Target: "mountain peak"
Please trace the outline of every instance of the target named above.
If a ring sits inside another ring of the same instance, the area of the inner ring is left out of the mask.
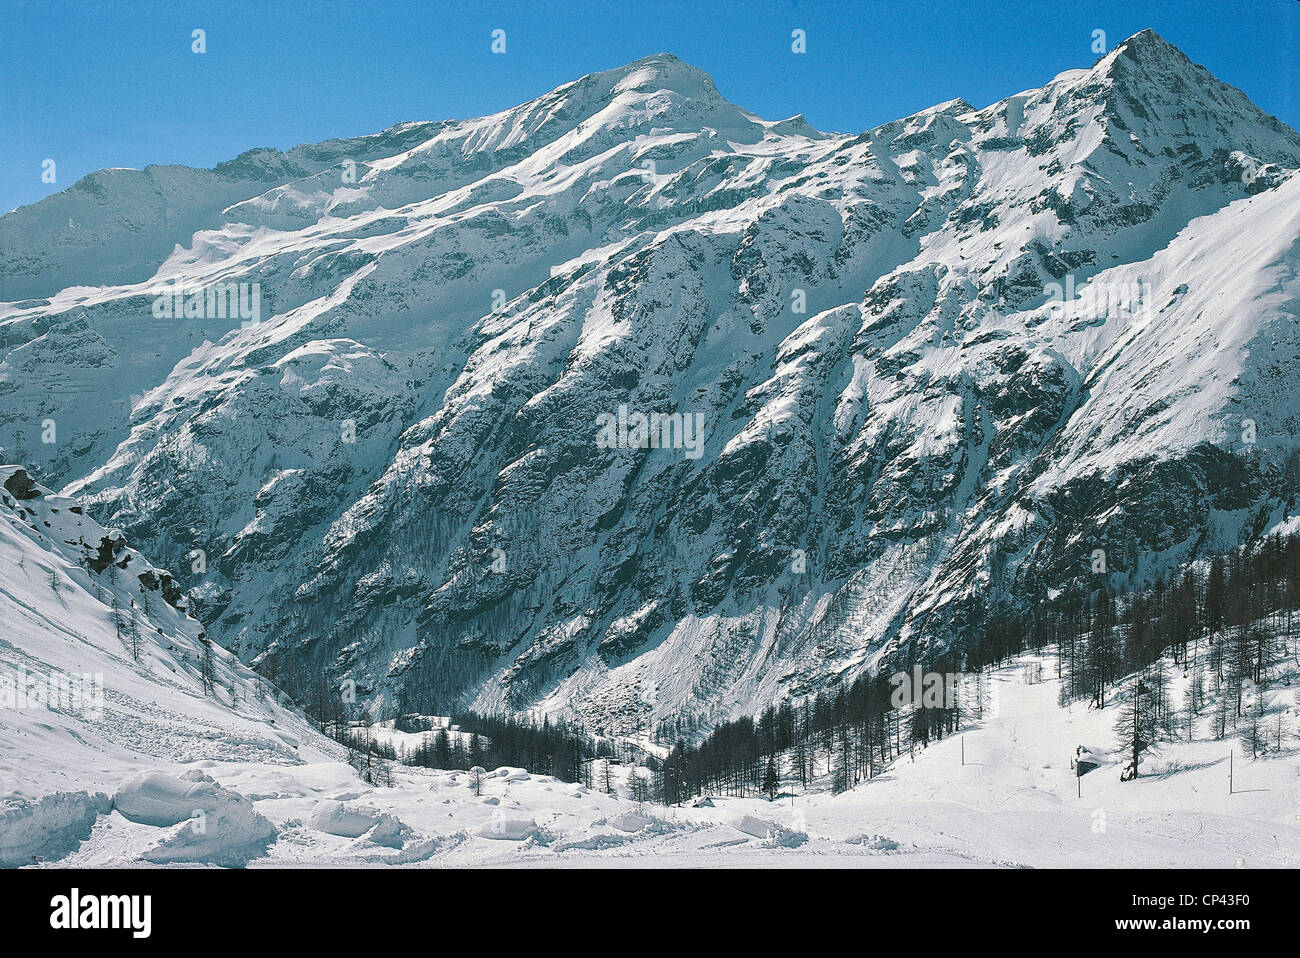
[[[1123,55],[1131,59],[1174,56],[1182,60],[1187,59],[1180,49],[1163,38],[1158,32],[1151,28],[1146,28],[1134,34],[1118,45],[1112,53]]]
[[[1288,158],[1300,144],[1295,132],[1259,109],[1245,93],[1218,79],[1205,67],[1195,63],[1153,29],[1144,29],[1125,40],[1077,79],[1085,85],[1100,82],[1112,92],[1105,94],[1113,109],[1123,108],[1125,129],[1136,129],[1133,124],[1154,124],[1181,135],[1197,129],[1209,137],[1232,126],[1235,146],[1257,156],[1281,147]]]
[[[687,131],[723,130],[739,141],[750,142],[762,136],[762,124],[722,96],[708,73],[667,52],[646,56],[622,66],[585,75],[503,115],[529,115],[540,123],[526,122],[523,127],[535,133],[543,125],[553,125],[556,130],[581,127],[587,137],[603,129],[624,131],[653,120],[655,125]],[[596,123],[582,123],[595,117]]]
[[[623,69],[628,70],[641,67],[654,66],[669,70],[680,68],[702,72],[670,52],[665,51],[659,53],[647,55],[629,63]]]
[[[1198,69],[1175,45],[1170,43],[1154,30],[1149,28],[1132,35],[1098,60],[1090,72],[1095,76],[1104,76],[1113,79],[1146,77],[1151,78],[1181,74]]]
[[[690,97],[708,96],[712,97],[718,95],[711,76],[707,72],[688,63],[670,53],[663,52],[641,58],[621,67],[595,74],[603,81],[609,81],[611,93],[671,91]]]

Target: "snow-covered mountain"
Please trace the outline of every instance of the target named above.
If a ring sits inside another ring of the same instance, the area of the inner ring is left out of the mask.
[[[725,101],[705,74],[667,54],[589,76],[514,109],[475,120],[404,124],[372,136],[242,156],[213,170],[106,171],[0,219],[0,438],[9,460],[22,460],[175,571],[214,639],[294,689],[321,675],[354,679],[377,717],[399,706],[434,715],[456,706],[577,712],[591,727],[626,731],[684,713],[708,720],[750,710],[892,659],[928,654],[960,637],[991,599],[1015,600],[1093,573],[1102,549],[1107,574],[1143,577],[1283,517],[1294,496],[1300,338],[1300,137],[1147,30],[1096,62],[980,110],[955,100],[856,136],[820,133],[799,117],[768,123]],[[230,285],[243,297],[244,317],[175,295]],[[638,417],[655,415],[655,441],[642,444]]]

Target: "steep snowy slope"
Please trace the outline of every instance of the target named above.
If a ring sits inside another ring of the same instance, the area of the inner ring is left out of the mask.
[[[1026,596],[1088,573],[1100,548],[1111,574],[1140,577],[1285,513],[1295,488],[1286,466],[1295,447],[1300,138],[1147,30],[1085,69],[977,111],[956,100],[857,136],[819,134],[799,118],[767,123],[724,101],[705,74],[665,54],[590,76],[491,118],[403,127],[257,161],[258,176],[287,164],[281,181],[239,199],[213,187],[187,207],[198,219],[143,231],[177,247],[55,262],[73,190],[0,219],[0,235],[17,250],[0,275],[0,438],[175,569],[203,568],[185,578],[217,640],[295,689],[321,673],[354,679],[376,715],[464,706],[579,712],[593,728],[629,730],[684,712],[720,718],[958,638],[990,602]],[[157,315],[158,293],[232,283],[258,300],[258,316]],[[644,444],[635,419],[653,414],[677,417]]]
[[[55,495],[31,481],[21,466],[1,466],[0,475],[0,673],[0,865],[13,865],[65,851],[89,830],[96,816],[110,812],[110,796],[130,774],[187,763],[240,760],[273,766],[335,758],[341,751],[280,702],[280,693],[206,637],[169,573],[151,566],[116,530],[107,530],[86,515],[79,501]],[[212,839],[221,838],[221,822],[212,821]]]

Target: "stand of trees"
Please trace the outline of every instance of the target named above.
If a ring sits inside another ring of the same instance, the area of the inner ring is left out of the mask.
[[[829,771],[835,791],[852,787],[891,762],[982,717],[984,705],[983,673],[1025,652],[1055,651],[1063,704],[1082,700],[1097,708],[1119,704],[1114,730],[1129,759],[1122,778],[1137,777],[1142,757],[1185,728],[1190,730],[1206,706],[1208,685],[1218,704],[1211,726],[1215,738],[1236,735],[1244,752],[1253,756],[1272,747],[1280,749],[1287,734],[1284,716],[1264,714],[1263,697],[1246,690],[1267,688],[1288,654],[1300,662],[1300,644],[1294,641],[1293,619],[1300,608],[1300,536],[1276,536],[1188,568],[1145,589],[1118,594],[1104,581],[1092,595],[1078,590],[1020,611],[1003,605],[988,609],[972,637],[926,667],[925,672],[959,670],[969,677],[961,700],[946,708],[893,707],[885,676],[865,677],[801,703],[772,706],[758,717],[724,722],[693,746],[679,736],[663,766],[658,785],[661,800],[672,805],[702,794],[776,794],[770,771],[783,772],[806,787],[815,775]],[[1181,712],[1175,706],[1163,660],[1168,657],[1192,678]],[[1136,673],[1138,679],[1117,696],[1120,681]]]
[[[476,766],[491,768],[506,766],[524,767],[537,774],[552,775],[565,781],[580,782],[599,750],[589,739],[566,724],[545,719],[540,724],[499,716],[487,716],[471,712],[457,717],[453,723],[459,726],[459,733],[449,733],[447,729],[438,729],[418,748],[404,757],[408,764],[440,769],[469,769]]]
[[[969,675],[956,700],[937,707],[895,706],[887,676],[863,676],[805,700],[770,706],[761,715],[723,722],[691,745],[704,720],[689,714],[656,727],[655,740],[674,742],[662,763],[629,746],[594,737],[566,723],[464,713],[456,718],[462,734],[438,730],[413,752],[399,756],[357,741],[349,709],[323,675],[315,682],[309,709],[324,731],[365,755],[435,768],[514,765],[569,781],[608,786],[610,760],[647,766],[654,774],[635,776],[636,799],[676,804],[703,793],[777,796],[783,777],[806,786],[827,775],[836,791],[851,788],[907,753],[953,733],[984,714],[983,672],[1025,652],[1054,650],[1063,703],[1085,701],[1097,708],[1119,704],[1115,730],[1130,760],[1123,776],[1136,777],[1143,756],[1161,740],[1191,729],[1207,706],[1207,684],[1217,703],[1210,728],[1217,739],[1235,734],[1251,756],[1281,744],[1287,734],[1282,717],[1264,713],[1261,696],[1247,692],[1275,680],[1283,657],[1300,653],[1286,646],[1300,602],[1300,536],[1275,536],[1183,570],[1144,589],[1119,593],[1103,578],[1093,593],[1077,588],[1019,610],[1003,604],[987,609],[967,639],[924,666],[923,671]],[[1181,709],[1175,708],[1162,662],[1167,657],[1193,678]],[[1120,681],[1137,672],[1139,679],[1123,690]]]
[[[1300,604],[1300,536],[1275,536],[1185,569],[1168,581],[1162,579],[1145,589],[1118,595],[1104,586],[1093,595],[1073,595],[1042,603],[1018,616],[999,611],[991,616],[989,624],[969,647],[968,668],[996,664],[1023,651],[1056,649],[1063,703],[1086,700],[1094,707],[1104,707],[1118,680],[1137,672],[1152,689],[1148,719],[1164,730],[1187,726],[1205,706],[1205,683],[1218,695],[1221,713],[1215,716],[1216,737],[1223,737],[1248,715],[1247,690],[1265,687],[1277,677]],[[1184,716],[1175,715],[1157,664],[1167,657],[1193,678]]]
[[[399,750],[377,740],[365,725],[349,717],[356,709],[345,703],[335,687],[321,676],[306,710],[324,733],[347,747],[349,761],[369,784],[389,785],[393,763],[431,768],[469,770],[475,767],[492,768],[510,766],[527,768],[531,772],[612,792],[611,764],[642,764],[653,773],[659,769],[659,760],[630,745],[588,735],[568,723],[544,717],[540,723],[527,719],[467,712],[453,718],[447,723],[457,729],[436,726],[430,717],[406,714],[393,721],[395,730],[425,734],[417,748]],[[633,783],[640,800],[649,800],[648,784],[642,779]]]
[[[891,700],[894,690],[886,675],[862,676],[846,686],[820,693],[796,705],[789,702],[767,708],[757,719],[745,717],[719,725],[696,746],[679,739],[664,761],[659,784],[662,801],[672,805],[706,793],[732,795],[764,794],[775,799],[782,771],[806,787],[819,775],[830,774],[835,791],[843,791],[869,778],[903,754],[957,732],[983,703],[977,689],[948,706],[896,708]],[[952,656],[935,661],[926,671],[951,672]]]

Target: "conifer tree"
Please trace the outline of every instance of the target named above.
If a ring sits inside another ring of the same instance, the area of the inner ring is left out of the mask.
[[[1115,729],[1124,750],[1130,757],[1129,763],[1121,773],[1121,781],[1127,781],[1138,777],[1142,755],[1155,747],[1158,728],[1156,717],[1155,694],[1145,678],[1140,677],[1135,684],[1130,697],[1123,705],[1116,721]]]
[[[764,774],[762,785],[762,790],[768,797],[768,801],[775,801],[779,787],[779,778],[775,758],[769,758]]]

